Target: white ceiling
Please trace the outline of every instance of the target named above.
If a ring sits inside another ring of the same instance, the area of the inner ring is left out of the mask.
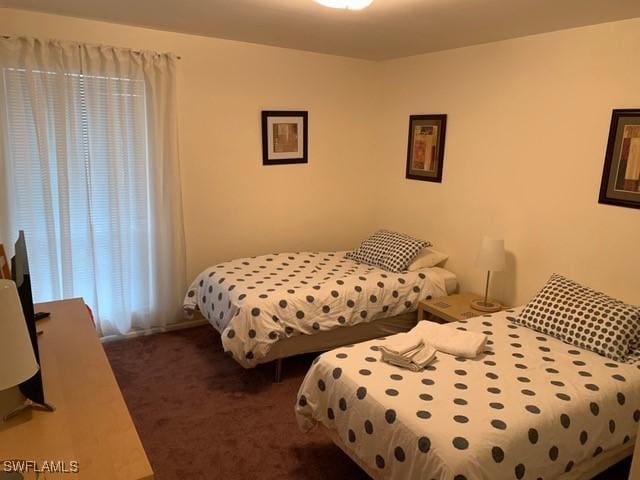
[[[393,58],[580,26],[601,23],[640,16],[640,0],[375,0],[371,7],[360,11],[333,10],[319,5],[310,0],[0,0],[0,5],[72,16],[250,42],[374,60]]]

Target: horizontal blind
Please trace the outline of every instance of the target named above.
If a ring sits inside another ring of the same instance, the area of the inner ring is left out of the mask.
[[[3,72],[5,91],[11,201],[11,224],[26,232],[35,302],[81,296],[100,317],[109,320],[131,310],[143,312],[149,310],[150,207],[147,141],[147,126],[144,81],[125,78],[5,68]]]

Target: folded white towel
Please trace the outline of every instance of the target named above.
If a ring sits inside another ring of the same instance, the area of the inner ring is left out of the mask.
[[[417,326],[406,334],[419,338],[424,342],[433,346],[437,351],[465,358],[475,358],[482,350],[486,342],[487,336],[481,333],[459,330],[451,326],[444,324],[439,324],[428,321],[420,321]]]
[[[395,335],[384,341],[380,348],[382,361],[415,371],[421,371],[434,359],[436,351],[466,358],[475,358],[482,350],[486,342],[487,336],[476,332],[463,331],[453,327],[428,321],[421,321],[411,331]]]
[[[402,355],[415,349],[422,346],[424,342],[420,336],[410,334],[410,332],[406,332],[393,335],[385,340],[383,346],[388,352],[392,352],[399,355]]]
[[[421,340],[418,345],[401,353],[397,351],[389,349],[386,344],[380,347],[382,361],[395,365],[399,367],[409,369],[413,371],[421,371],[432,361],[435,356],[436,350],[428,344],[423,344]]]

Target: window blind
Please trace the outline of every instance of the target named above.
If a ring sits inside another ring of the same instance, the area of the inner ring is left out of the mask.
[[[91,76],[76,72],[65,73],[3,68],[9,176],[12,202],[10,214],[11,223],[24,230],[27,238],[35,302],[81,296],[94,309],[99,303],[103,319],[123,310],[148,311],[151,246],[150,204],[145,83],[141,80],[109,76]],[[112,299],[108,302],[98,302],[98,296]]]

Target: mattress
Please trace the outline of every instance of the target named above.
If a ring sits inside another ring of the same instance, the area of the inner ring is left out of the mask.
[[[184,300],[184,308],[189,311],[199,310],[220,333],[225,351],[247,369],[265,361],[270,351],[277,342],[300,335],[311,335],[415,311],[420,300],[429,297],[443,296],[447,294],[447,283],[451,287],[451,273],[441,269],[428,269],[412,272],[392,273],[344,258],[344,252],[300,252],[265,255],[251,258],[238,259],[216,265],[202,272],[190,286]]]
[[[373,478],[417,478],[459,480],[546,478],[568,478],[597,464],[630,452],[636,436],[640,419],[640,369],[638,364],[622,364],[512,323],[507,319],[518,312],[513,310],[454,323],[453,327],[486,333],[489,338],[486,349],[477,359],[469,360],[438,353],[434,362],[421,372],[404,370],[379,361],[380,339],[340,348],[323,354],[315,361],[300,387],[296,408],[296,417],[302,430],[308,431],[321,424]]]

